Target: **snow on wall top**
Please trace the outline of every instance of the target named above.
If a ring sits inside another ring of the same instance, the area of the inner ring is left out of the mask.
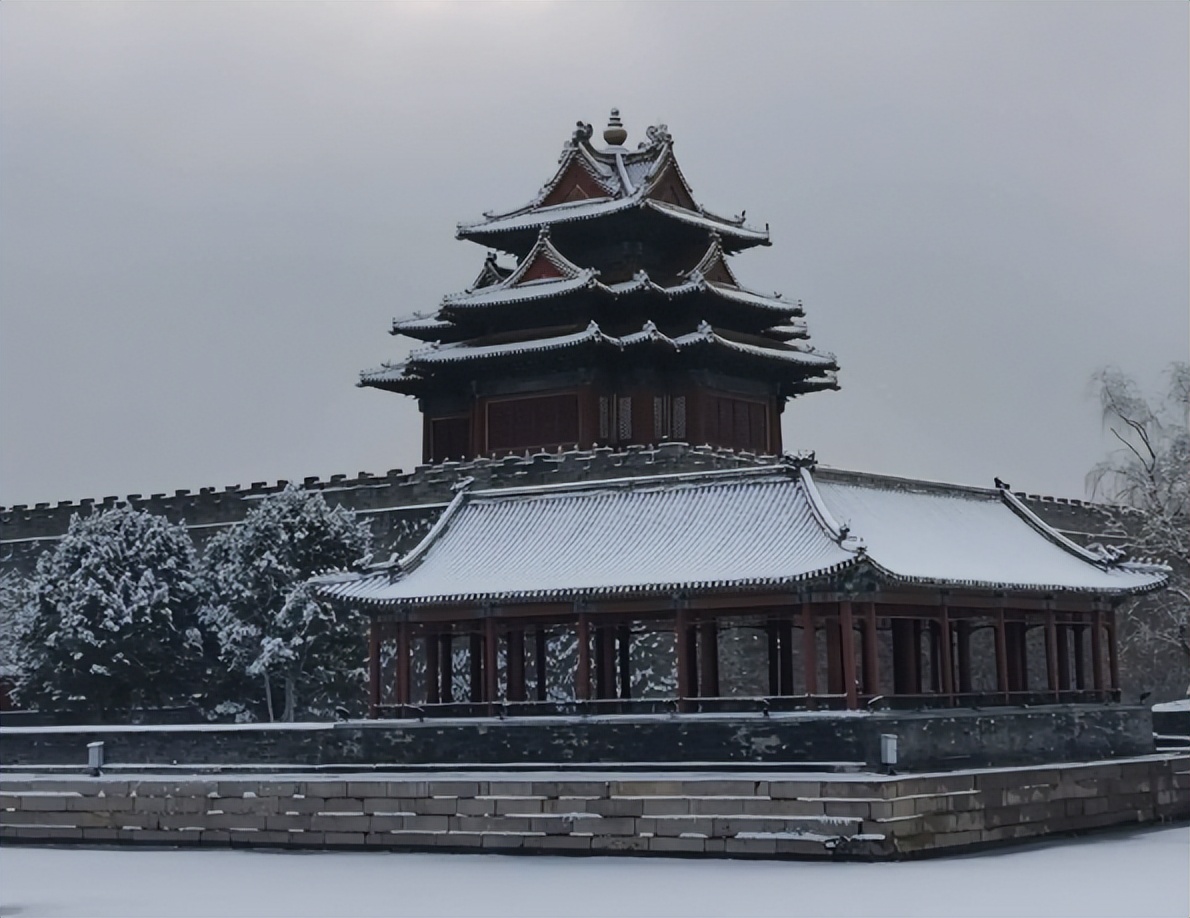
[[[1022,518],[995,490],[890,487],[885,483],[817,482],[804,467],[796,476],[789,467],[778,465],[686,476],[669,476],[460,494],[421,546],[392,568],[368,575],[331,575],[323,581],[327,595],[379,604],[447,603],[658,594],[779,586],[827,576],[867,562],[889,582],[906,581],[923,585],[1052,592],[1129,593],[1160,587],[1165,577],[1159,572],[1091,562],[1062,544],[1061,537]]]

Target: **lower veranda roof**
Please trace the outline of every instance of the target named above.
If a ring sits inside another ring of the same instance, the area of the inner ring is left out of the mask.
[[[386,605],[553,601],[758,589],[813,581],[865,563],[888,581],[947,587],[1109,594],[1140,592],[1163,585],[1161,569],[1100,559],[1053,532],[1006,492],[944,487],[906,488],[880,480],[863,483],[825,479],[817,483],[808,469],[775,464],[764,468],[459,493],[421,544],[400,561],[365,574],[331,574],[320,578],[320,590],[329,597]]]

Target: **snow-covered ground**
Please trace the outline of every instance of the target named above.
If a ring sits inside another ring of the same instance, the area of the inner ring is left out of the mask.
[[[948,916],[1124,916],[1149,918],[1190,915],[1190,829],[1180,826],[1054,841],[970,856],[903,863],[862,864],[621,858],[367,853],[291,853],[215,850],[3,847],[0,851],[0,917],[56,916],[180,918],[184,916],[518,916],[610,915],[623,916]]]

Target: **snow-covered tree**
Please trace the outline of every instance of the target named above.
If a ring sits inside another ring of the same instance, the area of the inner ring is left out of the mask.
[[[202,682],[203,652],[197,614],[198,604],[194,548],[184,528],[158,516],[124,507],[72,518],[66,536],[39,558],[35,571],[12,595],[16,596],[18,700],[52,709],[85,712],[101,720],[124,716],[130,711],[185,702]]]
[[[1113,511],[1108,537],[1133,555],[1152,556],[1172,566],[1169,589],[1134,602],[1122,609],[1120,639],[1122,679],[1134,689],[1154,691],[1155,700],[1185,691],[1190,674],[1190,429],[1190,363],[1172,363],[1167,371],[1168,387],[1159,399],[1147,399],[1135,381],[1115,368],[1104,369],[1095,377],[1105,425],[1120,445],[1087,476],[1093,495],[1120,505]]]
[[[201,616],[215,637],[228,682],[220,688],[225,710],[238,701],[244,715],[290,720],[299,716],[329,717],[340,706],[354,711],[366,699],[366,623],[358,611],[321,601],[305,583],[310,576],[330,568],[350,568],[370,558],[371,536],[368,526],[343,507],[330,508],[321,494],[292,486],[263,500],[242,522],[219,533],[207,544],[202,563],[202,578],[207,601]]]

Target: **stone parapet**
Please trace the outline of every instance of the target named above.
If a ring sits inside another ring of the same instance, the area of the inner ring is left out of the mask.
[[[879,765],[881,734],[896,734],[900,767],[917,770],[1033,764],[1048,761],[1086,761],[1154,752],[1151,711],[1143,706],[1070,704],[1025,708],[959,709],[901,712],[789,712],[765,714],[690,714],[380,720],[363,722],[243,725],[0,727],[0,765],[29,768],[82,764],[87,743],[103,741],[108,763],[145,766],[218,764],[239,766],[340,767],[511,765],[528,762],[580,765],[607,763],[676,763],[804,765],[823,762]]]
[[[309,477],[293,484],[323,493],[327,500],[372,518],[379,549],[401,550],[420,538],[439,509],[453,497],[452,488],[463,479],[470,479],[474,488],[520,486],[738,467],[774,462],[775,457],[674,442],[655,447],[633,446],[621,451],[605,448],[537,453],[422,466],[408,473],[396,468],[382,475],[361,472],[353,476]],[[284,490],[291,482],[281,480],[144,495],[110,496],[104,498],[0,507],[0,568],[28,569],[34,557],[66,532],[71,517],[125,505],[155,513],[188,526],[196,542],[200,544],[220,529],[240,521],[259,500]]]
[[[759,773],[751,775],[661,773],[631,776],[595,771],[580,773],[445,773],[346,775],[131,777],[72,778],[10,775],[0,778],[0,839],[11,842],[173,844],[291,848],[516,851],[577,854],[606,853],[732,857],[885,859],[957,851],[1050,835],[1190,818],[1190,756],[1150,756],[1119,761],[897,776]]]

